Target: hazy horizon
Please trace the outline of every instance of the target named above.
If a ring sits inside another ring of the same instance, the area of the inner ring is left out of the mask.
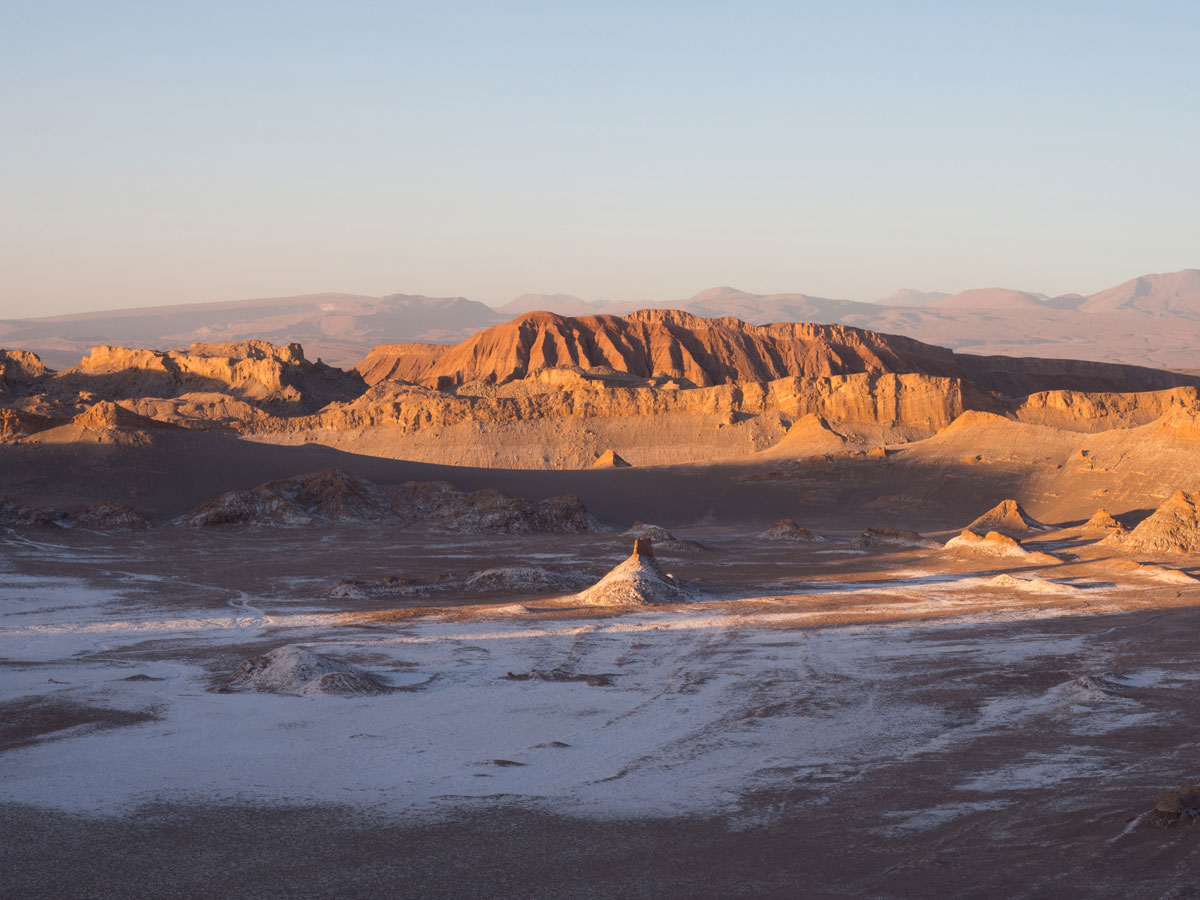
[[[1191,4],[1021,3],[985,10],[938,3],[864,3],[836,10],[759,3],[734,9],[711,4],[610,5],[599,11],[532,3],[513,6],[358,3],[322,8],[259,2],[238,5],[61,2],[11,7],[3,14],[4,117],[0,155],[6,200],[0,218],[0,318],[323,292],[463,296],[496,306],[530,291],[624,302],[688,297],[712,285],[870,301],[902,288],[950,292],[992,286],[1056,294],[1099,291],[1142,273],[1174,271],[1194,263],[1200,228],[1194,99],[1200,12]]]

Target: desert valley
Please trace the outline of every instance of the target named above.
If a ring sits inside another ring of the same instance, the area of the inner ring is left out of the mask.
[[[0,349],[0,822],[5,896],[674,897],[796,896],[796,884],[819,884],[819,896],[1185,896],[1195,868],[1200,682],[1193,637],[1200,618],[1200,367],[1140,358],[1134,343],[1091,358],[982,355],[845,324],[764,323],[662,308],[574,316],[531,310],[445,342],[380,340],[352,367],[319,362],[291,334],[169,347],[94,346],[57,371],[28,349]]]

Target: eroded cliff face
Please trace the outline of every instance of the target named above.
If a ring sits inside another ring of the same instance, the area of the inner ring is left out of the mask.
[[[675,310],[644,310],[625,316],[566,317],[544,312],[530,313],[481,332],[457,346],[439,349],[426,345],[394,345],[378,348],[358,367],[370,385],[390,378],[443,389],[474,382],[501,384],[525,378],[542,369],[568,367],[629,374],[641,378],[671,378],[690,386],[759,383],[790,377],[811,379],[854,374],[919,374],[968,381],[985,391],[1016,397],[1051,389],[1100,390],[1155,390],[1200,383],[1196,377],[1150,369],[1079,361],[969,356],[897,335],[886,335],[845,326],[793,323],[754,326],[733,318],[706,319]]]
[[[643,310],[624,317],[609,316],[567,317],[544,312],[528,313],[505,324],[484,330],[463,343],[440,352],[410,345],[377,348],[359,369],[372,383],[387,377],[443,388],[475,381],[501,383],[524,378],[537,370],[566,366],[613,371],[644,378],[669,377],[702,387],[728,383],[765,382],[787,377],[812,378],[846,374],[919,372],[948,376],[955,375],[952,352],[901,337],[881,335],[839,325],[789,324],[754,326],[733,318],[707,319],[672,310]]]
[[[0,349],[0,393],[28,388],[43,378],[52,374],[37,355],[28,351]]]
[[[704,319],[674,311],[652,310],[625,316],[564,317],[537,312],[485,331],[456,347],[410,344],[380,346],[351,374],[306,360],[299,345],[277,346],[262,341],[193,345],[186,350],[163,352],[99,346],[66,373],[49,373],[32,355],[7,352],[0,359],[11,375],[0,438],[18,441],[54,420],[85,429],[86,421],[142,416],[134,430],[147,431],[148,422],[167,422],[194,429],[225,428],[266,443],[324,443],[347,451],[457,465],[532,468],[589,467],[609,449],[636,466],[738,459],[770,449],[774,457],[870,450],[945,434],[962,444],[956,430],[1006,421],[1079,433],[1136,428],[1178,413],[1168,426],[1177,438],[1195,434],[1200,390],[1176,373],[1069,361],[970,357],[908,339],[840,326],[797,324],[751,326],[734,319]],[[62,425],[38,440],[74,440],[74,432]],[[1079,386],[1029,392],[1025,386],[1073,382]],[[1111,384],[1155,389],[1115,392],[1088,387]]]
[[[296,344],[280,347],[261,340],[222,344],[194,344],[186,350],[162,351],[97,346],[74,367],[54,376],[29,380],[10,393],[23,399],[22,407],[71,415],[97,401],[135,401],[173,399],[195,395],[222,395],[277,414],[314,412],[332,401],[353,399],[366,388],[359,375],[305,360],[302,348]]]

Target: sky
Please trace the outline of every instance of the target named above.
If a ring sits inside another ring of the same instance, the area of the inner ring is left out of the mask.
[[[997,285],[1052,294],[1097,291],[1140,274],[1200,266],[1200,3],[1186,2],[694,2],[256,2],[0,0],[0,318],[331,291],[459,296],[500,304],[524,292],[564,292],[591,299],[668,301],[715,285],[871,301],[902,287],[948,291]]]

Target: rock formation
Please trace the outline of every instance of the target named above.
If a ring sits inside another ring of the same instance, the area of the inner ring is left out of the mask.
[[[632,465],[610,448],[599,456],[592,465],[592,468],[624,468],[629,467]]]
[[[302,348],[296,343],[281,348],[265,341],[253,340],[227,344],[194,344],[186,350],[160,351],[97,346],[76,366],[53,376],[45,374],[19,382],[7,392],[16,396],[39,395],[43,403],[65,412],[97,400],[126,401],[148,398],[182,398],[194,395],[225,395],[276,415],[311,413],[335,401],[348,401],[360,395],[366,386],[357,372],[347,372],[305,359]]]
[[[37,382],[52,373],[36,354],[26,351],[0,349],[0,394],[28,389]]]
[[[902,529],[884,528],[876,528],[872,527],[865,530],[851,541],[851,546],[858,549],[893,548],[936,548],[941,546],[938,542],[928,538],[914,531]]]
[[[633,606],[680,603],[694,599],[693,592],[673,576],[662,572],[655,559],[651,540],[647,538],[637,538],[634,543],[633,553],[629,558],[613,569],[592,587],[576,595],[578,601],[588,605],[611,606]]]
[[[1088,519],[1083,528],[1087,530],[1108,532],[1124,530],[1124,526],[1109,513],[1105,509],[1100,509]]]
[[[65,522],[68,526],[98,531],[128,532],[148,530],[149,526],[146,520],[131,507],[109,502],[102,502],[85,508],[66,517]]]
[[[270,651],[266,654],[243,661],[229,679],[229,687],[298,696],[342,695],[347,696],[380,694],[389,691],[388,686],[376,676],[357,667],[330,658],[296,645],[287,645]]]
[[[566,495],[535,501],[524,498],[514,498],[501,491],[489,488],[465,494],[446,482],[410,482],[388,490],[397,511],[412,526],[436,532],[463,533],[528,534],[533,533],[597,533],[611,530],[588,513],[586,508],[576,495]]]
[[[1003,573],[994,577],[986,583],[990,587],[1016,590],[1041,594],[1073,594],[1077,589],[1071,585],[1037,577],[1023,578],[1015,577],[1006,573]]]
[[[1103,542],[1118,545],[1129,552],[1151,554],[1158,553],[1187,554],[1200,554],[1200,492],[1187,492],[1180,490],[1159,507],[1156,511],[1130,531],[1111,534]]]
[[[463,343],[440,351],[403,345],[391,354],[373,353],[360,369],[375,379],[396,379],[442,389],[473,382],[498,383],[522,379],[541,369],[570,366],[586,370],[602,368],[646,378],[665,376],[694,386],[770,381],[790,377],[809,379],[852,374],[915,373],[967,380],[984,389],[1014,396],[1062,388],[1081,390],[1162,389],[1199,382],[1195,379],[1151,369],[1070,361],[965,356],[915,340],[838,325],[796,324],[751,325],[734,318],[705,319],[679,310],[649,309],[622,317],[603,315],[574,318],[536,311],[480,332]]]
[[[816,536],[808,529],[799,526],[793,519],[786,518],[777,521],[767,528],[762,536],[770,540],[783,541],[808,542],[817,540]]]
[[[332,468],[323,471],[263,484],[249,490],[229,492],[203,504],[177,520],[177,524],[199,527],[226,525],[259,525],[296,526],[340,522],[367,522],[396,516],[389,499],[378,487],[341,469]]]
[[[72,424],[84,429],[94,430],[129,429],[148,429],[170,427],[166,424],[137,414],[111,401],[101,401],[92,405],[85,411],[73,417]]]
[[[1157,797],[1153,809],[1143,815],[1139,821],[1144,825],[1152,827],[1167,828],[1190,826],[1200,820],[1200,785],[1186,784],[1177,789],[1166,792]]]
[[[1017,501],[1009,499],[1003,501],[968,525],[966,530],[982,535],[991,532],[997,532],[1012,537],[1019,537],[1033,532],[1045,530],[1049,527],[1032,518]]]
[[[622,536],[637,539],[648,539],[658,553],[675,554],[690,554],[702,552],[707,548],[697,542],[681,539],[663,527],[636,521]]]
[[[497,533],[591,533],[608,529],[590,515],[576,496],[568,495],[537,501],[512,497],[498,490],[486,489],[467,494],[444,482],[413,482],[383,488],[337,467],[317,472],[267,483],[248,490],[229,492],[205,503],[176,520],[176,524],[197,527],[248,525],[293,527],[321,524],[389,521],[434,532]]]
[[[0,408],[0,442],[14,441],[45,430],[54,427],[56,423],[52,418],[13,409]]]
[[[54,511],[33,508],[8,498],[0,498],[0,527],[48,527],[57,525],[61,514]]]
[[[1053,555],[1027,549],[1019,541],[998,532],[992,531],[982,536],[968,529],[948,541],[943,548],[953,551],[963,551],[971,554],[1020,559],[1031,564],[1057,564],[1062,561]]]

